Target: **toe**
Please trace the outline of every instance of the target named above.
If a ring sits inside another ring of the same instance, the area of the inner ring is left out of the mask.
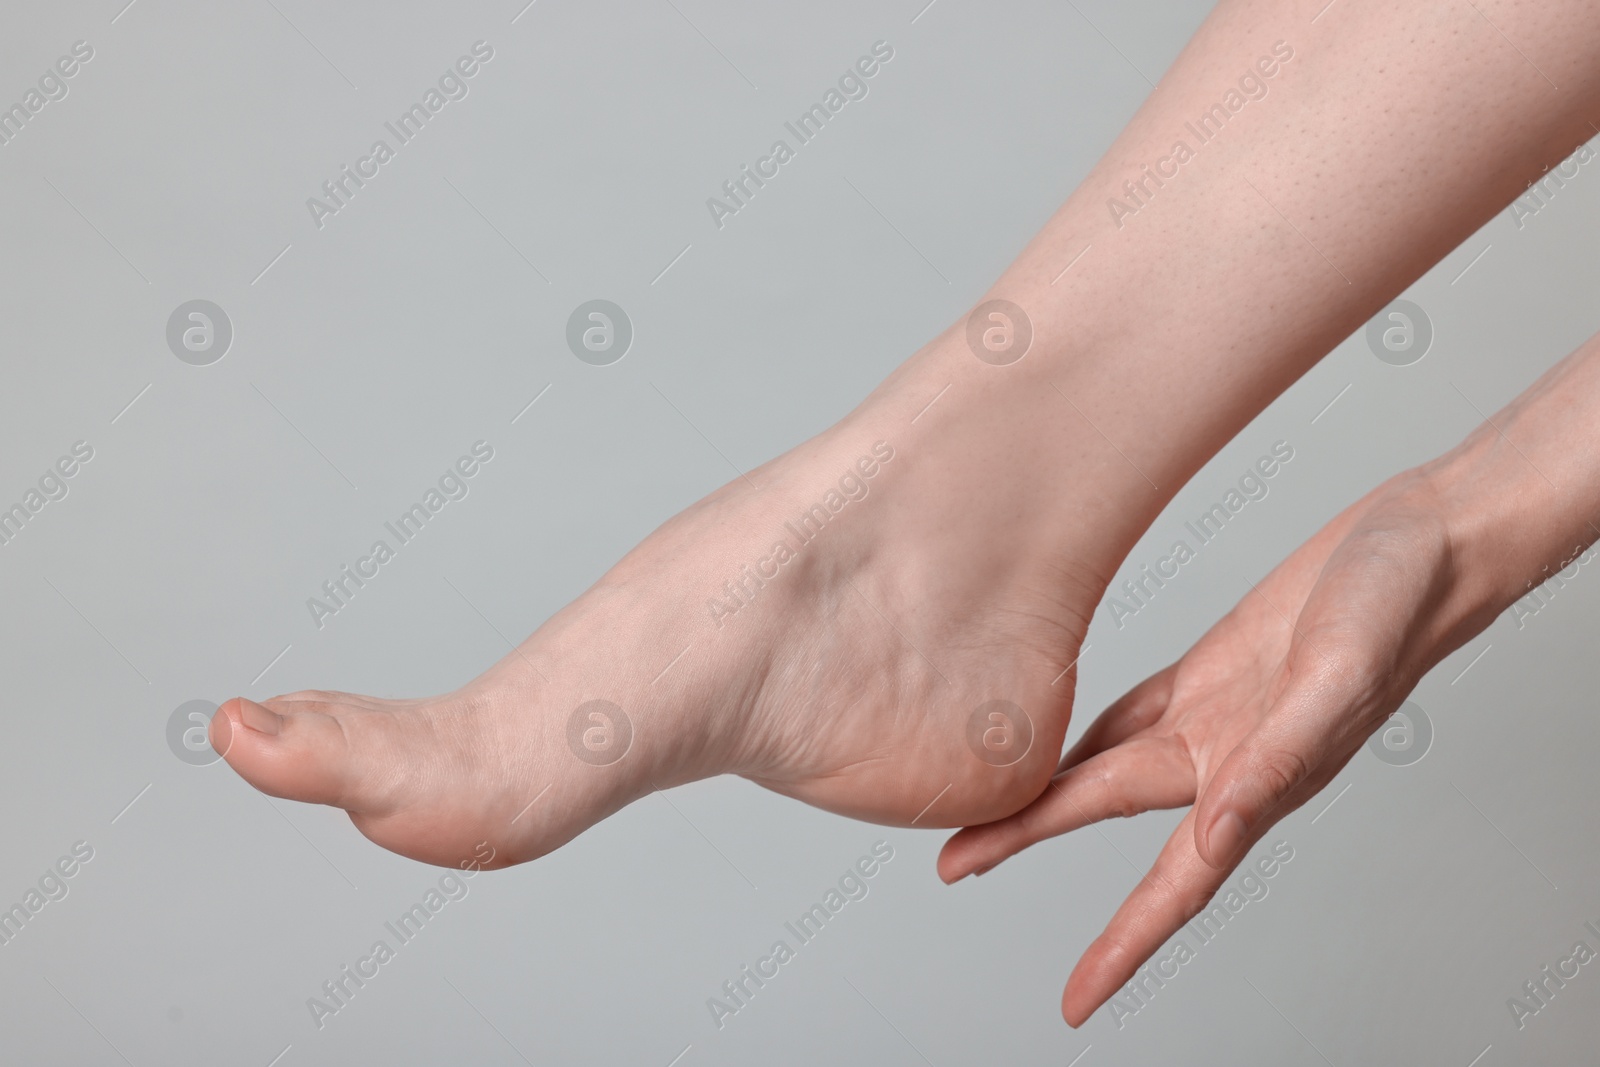
[[[263,792],[286,799],[337,806],[350,811],[368,811],[379,802],[373,784],[371,747],[351,744],[349,716],[375,713],[326,705],[313,710],[298,702],[279,704],[277,709],[239,697],[222,704],[209,726],[212,744],[244,779]]]

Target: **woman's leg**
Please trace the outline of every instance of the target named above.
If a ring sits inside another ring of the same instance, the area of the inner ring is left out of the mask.
[[[1046,787],[1068,725],[1075,658],[1091,613],[1121,559],[1181,484],[1299,374],[1590,134],[1600,107],[1600,9],[1589,0],[1466,0],[1416,6],[1366,0],[1224,0],[1092,174],[999,280],[979,310],[919,351],[844,421],[670,519],[586,593],[476,680],[442,698],[398,702],[319,692],[223,705],[212,740],[244,778],[271,794],[341,806],[376,843],[432,863],[468,862],[487,841],[502,864],[534,859],[651,789],[730,772],[830,810],[888,823],[946,827],[989,821],[1019,809]]]

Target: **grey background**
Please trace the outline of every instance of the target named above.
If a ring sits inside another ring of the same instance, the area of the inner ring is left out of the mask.
[[[663,519],[732,475],[697,429],[746,470],[831,423],[912,350],[964,312],[1087,171],[1206,14],[1206,2],[716,4],[712,0],[354,5],[116,1],[10,7],[0,43],[0,100],[10,103],[79,38],[96,56],[0,155],[0,311],[8,347],[0,409],[0,498],[8,507],[77,439],[96,456],[0,556],[6,700],[0,899],[8,906],[80,838],[96,855],[0,955],[0,1043],[6,1063],[269,1065],[392,1063],[880,1064],[1573,1063],[1592,1058],[1600,974],[1591,966],[1519,1033],[1505,1001],[1600,919],[1600,856],[1593,847],[1600,580],[1585,573],[1521,631],[1505,618],[1441,666],[1413,694],[1436,730],[1426,759],[1396,768],[1363,751],[1326,793],[1271,834],[1296,850],[1270,889],[1120,1030],[1106,1010],[1074,1033],[1057,1016],[1061,982],[1177,822],[1177,812],[1111,824],[1035,847],[982,879],[944,888],[931,869],[944,832],[880,829],[815,811],[730,778],[646,798],[543,861],[480,878],[319,1032],[304,1002],[436,881],[437,872],[370,846],[338,811],[263,799],[220,764],[196,769],[168,751],[163,729],[179,703],[316,686],[406,696],[455,688],[535,627]],[[1297,456],[1227,532],[1122,631],[1099,613],[1082,665],[1076,734],[1109,699],[1176,656],[1277,560],[1372,483],[1445,448],[1595,329],[1600,178],[1588,168],[1521,229],[1503,213],[1408,292],[1435,323],[1433,350],[1415,366],[1386,366],[1355,333],[1200,473],[1129,559],[1146,563],[1278,439]],[[462,500],[320,632],[303,601],[480,437],[498,450]],[[869,90],[719,232],[703,203],[880,38],[897,50]],[[897,855],[834,923],[719,1032],[704,1003],[881,838]],[[303,204],[479,38],[496,58],[320,232]],[[595,297],[626,307],[637,332],[625,360],[589,367],[564,347],[568,313]],[[223,361],[193,368],[165,348],[168,313],[195,297],[226,308],[236,335]]]

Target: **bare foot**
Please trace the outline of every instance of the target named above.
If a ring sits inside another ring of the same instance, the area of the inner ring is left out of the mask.
[[[211,724],[212,743],[243,778],[270,795],[343,807],[363,834],[386,848],[424,861],[455,866],[489,841],[499,866],[534,859],[653,790],[727,772],[834,812],[887,824],[947,827],[987,823],[1016,811],[1041,794],[1057,764],[1070,713],[1073,663],[1104,580],[1128,544],[1089,546],[1093,514],[1112,506],[1132,474],[1097,438],[1059,429],[1072,418],[1062,396],[1021,369],[980,364],[953,333],[930,346],[839,425],[700,501],[656,530],[590,589],[477,679],[441,697],[396,702],[331,692],[298,692],[256,703],[237,698],[225,703]]]

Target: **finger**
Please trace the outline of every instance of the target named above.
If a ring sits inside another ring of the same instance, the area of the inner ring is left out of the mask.
[[[1056,776],[1042,795],[1022,810],[996,822],[963,829],[946,842],[936,866],[946,884],[986,870],[1035,843],[1113,817],[1125,817],[1151,810],[1180,807],[1194,802],[1196,785],[1193,765],[1181,743],[1171,736],[1128,741]]]
[[[1447,541],[1433,513],[1402,510],[1390,514],[1370,515],[1334,550],[1293,624],[1293,636],[1286,660],[1288,684],[1267,715],[1212,773],[1197,806],[1197,850],[1212,866],[1230,866],[1270,812],[1292,810],[1332,778],[1432,662],[1418,661],[1416,650],[1440,646],[1440,635],[1429,628],[1441,597],[1447,595],[1452,578]]]
[[[1159,719],[1169,705],[1177,664],[1172,664],[1141,682],[1102,712],[1061,760],[1057,769],[1058,774],[1107,750],[1144,730]]]
[[[1364,718],[1366,700],[1330,661],[1292,681],[1263,720],[1225,757],[1205,786],[1195,810],[1195,849],[1202,859],[1215,868],[1231,869],[1266,827],[1304,802],[1330,780],[1359,747],[1362,734],[1353,728],[1354,720]]]
[[[1208,904],[1232,870],[1212,868],[1195,853],[1192,810],[1177,827],[1148,873],[1120,907],[1102,934],[1088,947],[1070,975],[1062,997],[1062,1015],[1072,1027],[1079,1027],[1104,1003],[1121,989],[1153,954]]]

